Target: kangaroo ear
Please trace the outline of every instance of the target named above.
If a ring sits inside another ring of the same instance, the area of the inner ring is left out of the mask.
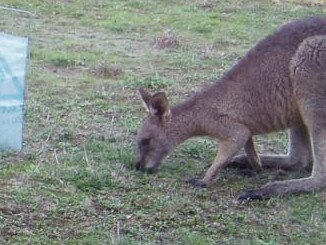
[[[142,99],[146,106],[149,111],[150,109],[150,100],[152,96],[151,95],[148,91],[148,90],[144,88],[140,88],[139,91],[140,94]]]
[[[165,121],[165,122],[169,120],[171,115],[169,103],[167,98],[164,92],[160,92],[158,93],[157,93],[150,98],[149,105],[149,109],[151,114],[155,116],[159,116],[160,118],[161,119]]]

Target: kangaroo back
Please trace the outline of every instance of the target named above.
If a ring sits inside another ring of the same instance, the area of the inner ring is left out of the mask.
[[[206,109],[211,114],[210,108],[216,108],[215,113],[227,115],[244,124],[249,128],[252,134],[261,134],[288,128],[302,123],[298,109],[293,94],[293,86],[290,74],[290,62],[300,44],[308,37],[316,35],[326,35],[326,18],[311,18],[294,22],[285,25],[278,30],[261,41],[253,48],[217,82],[197,94],[198,100],[202,102],[197,108],[203,118]]]

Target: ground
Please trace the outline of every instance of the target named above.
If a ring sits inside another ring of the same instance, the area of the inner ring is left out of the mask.
[[[202,176],[214,158],[216,151],[216,142],[205,138],[193,139],[178,147],[174,153],[161,167],[157,174],[149,176],[135,171],[133,151],[136,131],[146,113],[137,93],[139,86],[145,86],[154,91],[166,91],[172,103],[176,103],[219,77],[240,57],[261,38],[275,30],[278,26],[291,20],[313,15],[326,16],[326,6],[323,0],[254,1],[188,0],[173,1],[137,0],[88,1],[53,0],[39,1],[3,0],[2,5],[26,10],[35,14],[29,19],[26,15],[9,13],[1,10],[0,30],[30,37],[30,55],[25,112],[24,150],[20,153],[4,152],[0,154],[0,234],[3,244],[203,244],[324,244],[326,240],[326,194],[322,192],[240,204],[233,201],[236,194],[244,189],[253,188],[267,182],[274,173],[268,170],[253,178],[243,177],[237,170],[226,169],[211,188],[203,189],[193,188],[184,182],[190,177]],[[285,131],[254,138],[260,153],[286,153],[287,139]],[[302,173],[294,173],[284,178],[291,178]]]

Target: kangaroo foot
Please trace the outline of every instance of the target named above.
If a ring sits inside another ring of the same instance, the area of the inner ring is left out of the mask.
[[[276,181],[270,182],[263,186],[257,189],[243,191],[237,196],[236,200],[241,202],[251,200],[263,200],[271,198],[273,196],[282,196],[293,193],[302,191],[294,188],[292,188],[296,186],[290,183],[293,182],[300,182],[300,180],[292,180],[288,181]]]
[[[242,202],[248,201],[251,200],[262,200],[270,198],[270,196],[265,190],[261,189],[255,189],[253,190],[247,190],[240,193],[236,198],[237,201]]]
[[[192,178],[190,179],[185,182],[195,187],[205,188],[208,187],[207,183],[201,180],[201,179],[196,178]]]

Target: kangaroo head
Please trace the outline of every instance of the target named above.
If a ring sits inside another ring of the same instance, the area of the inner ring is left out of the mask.
[[[136,138],[137,144],[137,158],[136,169],[138,170],[145,171],[149,173],[153,173],[165,158],[166,158],[173,148],[173,143],[171,137],[169,133],[169,124],[171,117],[171,113],[168,101],[166,97],[165,93],[162,92],[152,95],[145,89],[141,88],[139,90],[141,97],[144,102],[146,107],[148,110],[148,115],[139,130]]]

